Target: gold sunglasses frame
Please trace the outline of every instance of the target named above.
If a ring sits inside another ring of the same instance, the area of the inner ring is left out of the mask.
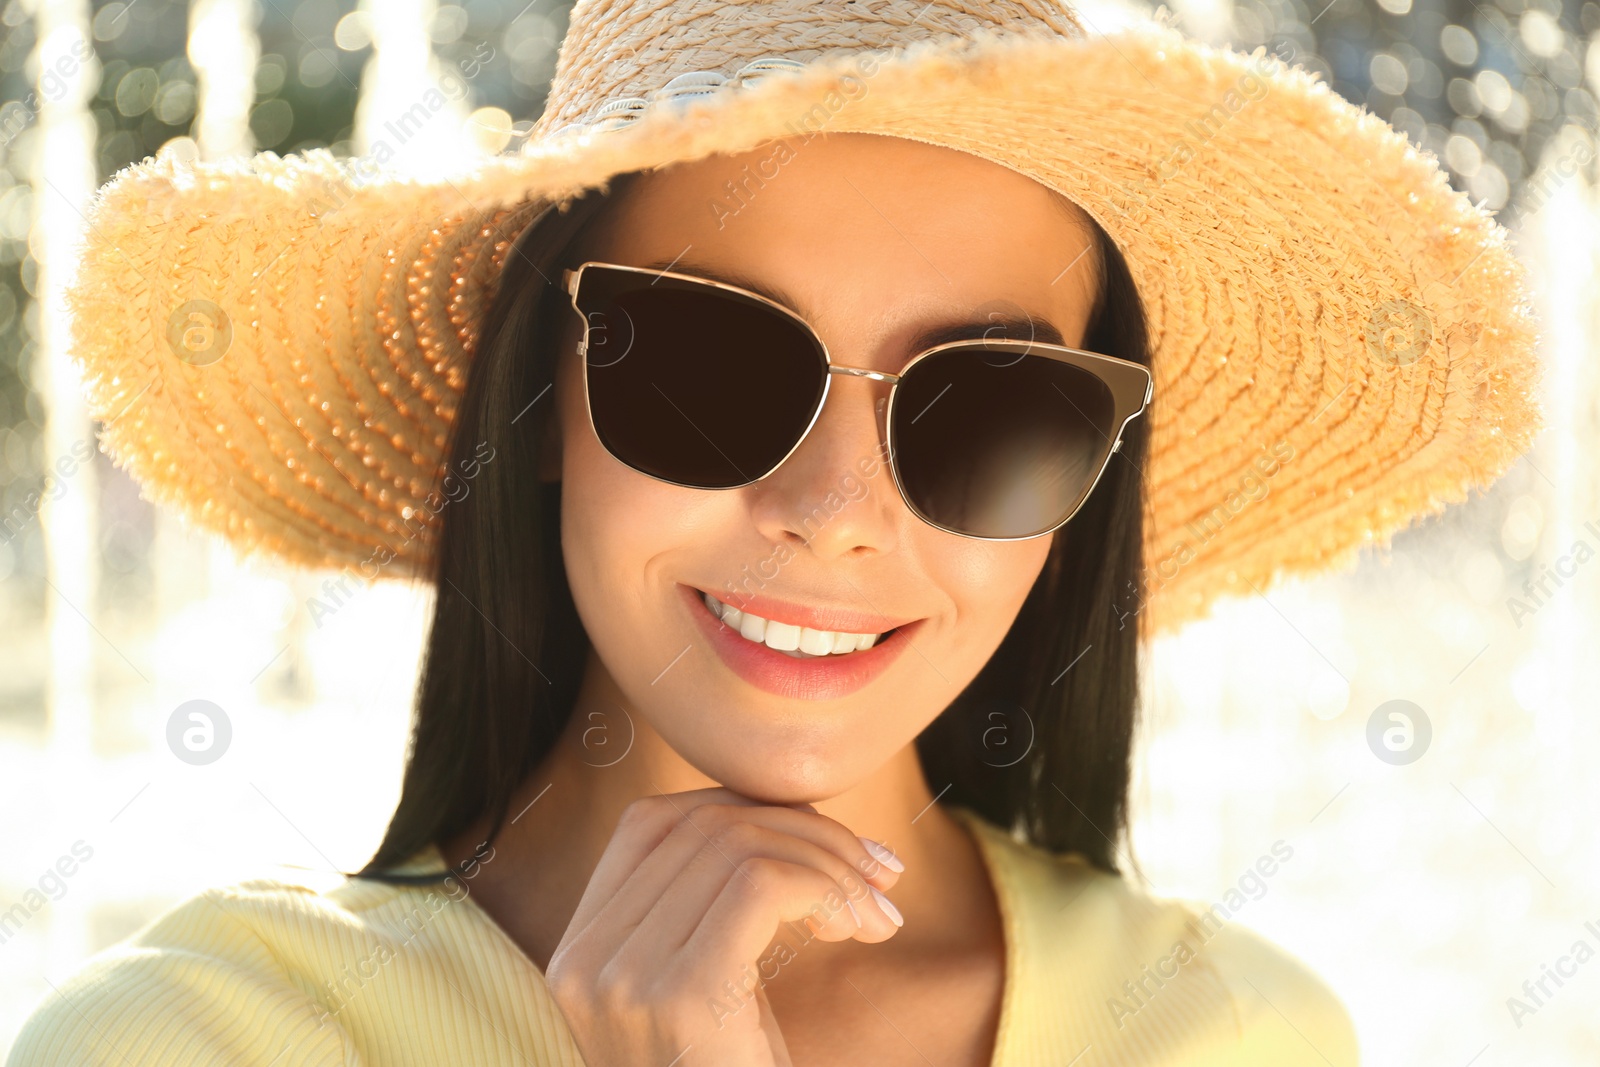
[[[1125,425],[1146,410],[1153,397],[1153,376],[1145,365],[1109,355],[1036,341],[969,339],[946,342],[913,355],[897,374],[834,363],[825,342],[802,316],[782,304],[750,290],[690,274],[597,261],[587,261],[562,273],[562,285],[584,327],[577,353],[582,361],[585,410],[592,431],[605,447],[595,424],[589,392],[587,353],[591,322],[578,303],[583,273],[591,267],[622,271],[655,278],[665,278],[721,290],[770,308],[801,326],[822,355],[825,372],[822,392],[805,429],[781,459],[761,475],[727,489],[742,488],[763,480],[779,469],[808,437],[826,402],[833,375],[842,374],[886,382],[890,385],[883,421],[884,445],[895,486],[907,508],[918,518],[941,531],[978,540],[1002,542],[1026,540],[1051,534],[1071,521],[1098,485],[1114,453],[1120,452]],[[897,387],[919,361],[950,349],[968,349],[1042,355],[1086,370],[1104,382],[1112,393],[1116,434],[1096,460],[1096,471],[1065,517],[1045,531],[1013,537],[992,537],[950,528],[924,514],[910,498],[900,476],[898,455],[891,445]],[[698,489],[706,488],[674,481],[646,471],[639,472],[668,484]],[[631,469],[639,469],[606,448],[608,453]]]

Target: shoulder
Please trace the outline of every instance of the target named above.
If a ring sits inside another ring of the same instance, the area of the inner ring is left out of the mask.
[[[1248,1062],[1303,1063],[1344,1067],[1359,1063],[1358,1045],[1352,1021],[1342,1001],[1302,960],[1263,936],[1232,921],[1203,941],[1201,960],[1228,989],[1237,1016],[1242,1048]],[[1199,922],[1209,910],[1186,905]]]
[[[290,882],[260,879],[205,890],[180,902],[124,941],[98,954],[42,999],[25,1022],[7,1062],[8,1067],[63,1064],[208,1065],[423,1063],[446,1053],[466,1030],[481,1028],[487,1036],[486,1062],[514,1062],[512,1045],[521,1043],[517,1014],[539,1000],[538,973],[478,908],[465,905],[466,886],[460,882],[411,887],[351,878],[323,892]],[[460,1012],[457,997],[474,1004],[475,1014]]]
[[[7,1067],[91,1063],[170,1064],[265,1063],[293,1048],[292,1062],[342,1064],[357,1062],[345,1033],[286,969],[261,918],[270,912],[286,916],[305,912],[317,895],[307,888],[267,879],[204,890],[176,904],[130,937],[92,957],[44,997],[26,1019],[7,1059]]]
[[[1078,855],[1057,855],[1022,842],[965,811],[962,815],[990,860],[1010,944],[1025,962],[1017,976],[1035,988],[1018,1002],[1031,1011],[1076,1016],[1072,1032],[1059,1040],[1098,1044],[1104,1052],[1123,1046],[1137,1062],[1168,1063],[1167,1057],[1150,1058],[1151,1044],[1166,1051],[1171,1063],[1327,1067],[1350,1067],[1358,1062],[1357,1043],[1349,1014],[1336,994],[1297,956],[1247,928],[1250,912],[1235,899],[1205,904],[1153,895],[1127,877],[1098,869]]]

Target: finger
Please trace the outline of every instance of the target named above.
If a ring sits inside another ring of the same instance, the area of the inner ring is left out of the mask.
[[[751,807],[706,803],[691,811],[667,836],[657,850],[640,865],[641,887],[655,900],[667,880],[677,877],[683,866],[707,844],[716,841],[735,824],[751,823],[807,841],[832,855],[852,869],[852,875],[885,889],[894,886],[899,876],[870,850],[866,839],[857,836],[834,819],[785,807],[763,806]]]
[[[725,842],[723,837],[743,825],[763,826],[806,842],[826,854],[773,853],[796,862],[811,862],[831,873],[860,911],[860,902],[871,897],[870,887],[891,888],[899,877],[868,852],[861,839],[833,819],[781,807],[725,804],[709,799],[685,811],[686,815],[625,882],[583,914],[581,932],[593,931],[596,941],[613,949],[631,936],[633,929],[666,898],[677,899],[676,890],[668,891],[687,866],[709,846],[724,862],[723,878],[744,857],[755,854],[739,843]],[[701,883],[703,902],[708,907],[721,881]],[[868,939],[881,940],[891,932],[874,929]],[[685,928],[677,942],[667,943],[674,949],[689,935]],[[678,921],[698,920],[700,912]]]
[[[852,938],[874,943],[892,937],[896,926],[875,902],[869,886],[839,857],[813,843],[759,823],[746,821],[727,824],[697,853],[633,931],[618,956],[641,959],[663,959],[682,948],[731,879],[751,877],[744,869],[752,860],[778,860],[794,868],[808,867],[822,875],[804,920],[814,931],[812,935],[831,942]],[[774,914],[768,920],[769,935],[783,917]]]
[[[569,931],[582,931],[613,900],[623,885],[630,880],[669,834],[693,811],[708,803],[737,807],[757,807],[757,803],[727,789],[714,787],[671,794],[656,794],[635,800],[624,809],[614,832],[593,872],[568,927]]]
[[[897,881],[904,868],[896,853],[882,842],[856,834],[841,822],[813,811],[808,813],[796,811],[791,815],[779,815],[782,825],[798,836],[805,837],[832,851],[852,864],[862,878],[883,890],[891,888]]]
[[[727,981],[739,982],[752,960],[760,960],[770,945],[780,922],[798,922],[810,917],[819,900],[825,910],[845,911],[841,897],[830,895],[827,876],[812,868],[757,856],[739,865],[743,876],[730,877],[682,948],[677,952],[667,973],[671,980],[692,983],[689,988],[706,990],[708,995],[718,995]],[[836,940],[831,922],[819,937],[824,940]]]

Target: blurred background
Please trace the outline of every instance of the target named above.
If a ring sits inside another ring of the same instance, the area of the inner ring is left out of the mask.
[[[1600,1062],[1600,930],[1600,388],[1594,356],[1600,218],[1594,195],[1600,4],[1557,0],[1194,0],[1174,5],[1181,26],[1205,41],[1287,54],[1439,158],[1454,185],[1500,216],[1536,276],[1549,425],[1534,449],[1488,492],[1408,531],[1347,574],[1268,588],[1151,647],[1133,822],[1134,854],[1155,892],[1218,902],[1279,841],[1293,854],[1233,915],[1308,961],[1345,999],[1371,1065],[1559,1065]],[[199,888],[267,873],[325,886],[369,857],[396,800],[428,591],[392,584],[365,589],[330,613],[311,610],[327,576],[234,561],[227,550],[154,511],[97,450],[64,344],[59,297],[92,191],[124,166],[161,150],[206,158],[327,146],[338,156],[363,153],[428,82],[446,88],[447,108],[403,144],[395,165],[419,170],[513,145],[540,112],[568,15],[563,2],[177,0],[4,0],[0,13],[0,796],[0,1050],[35,1002],[84,960]],[[207,764],[172,738],[195,700],[215,725]],[[1101,33],[1150,8],[1101,1],[1082,8]]]

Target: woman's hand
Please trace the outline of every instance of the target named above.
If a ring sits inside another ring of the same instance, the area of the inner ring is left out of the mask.
[[[625,811],[546,970],[547,983],[589,1067],[633,1067],[640,1064],[683,1067],[786,1067],[791,1063],[761,986],[758,968],[782,921],[807,921],[816,939],[883,942],[899,928],[872,891],[890,888],[897,878],[845,826],[808,808],[764,805],[719,787],[640,799]]]

